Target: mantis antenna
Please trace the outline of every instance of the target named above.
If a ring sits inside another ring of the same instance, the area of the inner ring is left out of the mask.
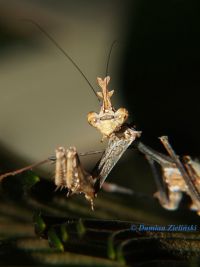
[[[114,40],[111,45],[108,56],[108,58],[106,66],[106,70],[105,77],[109,76],[108,75],[109,67],[110,60],[114,45],[117,43],[117,40]]]
[[[92,90],[93,92],[96,96],[99,102],[100,102],[100,100],[94,88],[87,78],[86,76],[76,63],[62,47],[58,44],[50,34],[46,32],[44,28],[36,22],[30,19],[22,19],[22,20],[33,24],[34,25],[48,38],[58,49],[74,66],[81,75],[85,80]]]

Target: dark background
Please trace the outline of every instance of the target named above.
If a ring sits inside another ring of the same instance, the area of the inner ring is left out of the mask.
[[[179,154],[189,154],[195,156],[199,156],[200,147],[199,130],[200,124],[198,123],[199,119],[200,61],[200,40],[199,36],[200,30],[199,1],[135,1],[137,2],[129,17],[127,37],[128,43],[124,56],[121,72],[123,84],[126,91],[125,96],[129,108],[132,112],[132,117],[138,128],[142,130],[144,140],[150,144],[157,146],[156,136],[168,135],[172,144]]]

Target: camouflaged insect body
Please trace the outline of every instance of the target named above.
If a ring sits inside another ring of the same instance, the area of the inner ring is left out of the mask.
[[[95,112],[89,112],[87,117],[89,124],[96,128],[101,132],[103,136],[102,140],[105,138],[109,138],[113,132],[118,131],[128,118],[128,111],[124,108],[120,108],[117,110],[115,110],[111,103],[110,99],[114,92],[114,90],[110,91],[109,92],[107,87],[110,80],[111,79],[108,75],[107,77],[103,79],[101,78],[97,78],[97,81],[102,91],[101,92],[97,92],[97,95],[102,99],[102,103],[101,108],[99,114]]]
[[[93,210],[93,200],[95,196],[95,192],[94,188],[95,180],[90,174],[85,171],[81,164],[75,147],[70,147],[69,149],[65,150],[65,148],[61,147],[59,147],[56,151],[56,163],[55,180],[55,184],[59,187],[64,187],[68,189],[68,196],[72,194],[77,194],[84,193],[87,200],[91,202],[91,206]]]

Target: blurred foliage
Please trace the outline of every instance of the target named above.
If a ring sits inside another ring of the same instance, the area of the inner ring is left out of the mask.
[[[159,224],[178,223],[180,219],[179,214],[171,220],[168,212],[159,218],[160,214],[147,209],[138,210],[137,206],[132,205],[138,197],[136,196],[126,196],[125,198],[119,194],[100,193],[95,202],[95,211],[92,212],[88,203],[83,196],[77,196],[67,199],[65,190],[55,192],[55,187],[52,182],[44,179],[40,179],[37,175],[30,171],[23,174],[8,178],[2,181],[0,193],[0,264],[4,266],[19,265],[68,266],[167,266],[170,264],[173,266],[196,266],[199,260],[200,250],[200,232],[176,232],[140,232],[131,230],[133,226],[137,226],[141,222],[148,224],[148,222]],[[151,206],[156,204],[152,201]]]

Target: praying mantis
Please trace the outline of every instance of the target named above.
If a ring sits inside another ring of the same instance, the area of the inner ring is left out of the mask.
[[[159,201],[164,208],[171,210],[177,209],[182,198],[183,193],[185,193],[191,198],[192,202],[190,209],[197,211],[197,214],[200,215],[200,164],[197,162],[192,160],[190,156],[184,156],[184,163],[181,162],[170,145],[167,136],[160,137],[162,143],[168,152],[170,157],[166,157],[166,156],[150,149],[140,142],[137,146],[138,150],[144,154],[148,160],[157,179],[156,179],[159,191],[154,195]],[[106,123],[104,118],[102,125],[100,123],[96,118],[100,119],[100,114],[103,118],[106,114],[102,111],[106,104],[103,104],[99,114],[93,113],[89,113],[88,118],[89,123],[100,131],[103,135],[109,137],[108,146],[98,166],[99,174],[101,181],[101,186],[107,177],[107,175],[118,161],[121,156],[136,139],[140,137],[141,133],[124,124],[128,117],[128,113],[126,109],[120,108],[110,117],[106,117]],[[109,103],[109,107],[108,112],[115,112],[115,111],[111,104],[110,98],[114,91],[108,92],[107,85],[110,79],[109,77],[105,77],[104,81],[98,78],[99,86],[102,87],[103,103]],[[162,172],[162,176],[159,177],[154,165],[155,160],[160,165]],[[117,117],[121,116],[117,123],[113,124],[113,120]],[[106,132],[104,129],[103,125],[106,125]],[[160,184],[164,184],[167,190]],[[90,119],[94,119],[94,122]]]
[[[81,164],[80,159],[75,147],[71,147],[68,149],[61,147],[57,148],[55,152],[56,156],[18,170],[16,171],[7,173],[0,176],[0,181],[10,175],[15,175],[37,166],[48,162],[52,160],[56,160],[55,171],[55,185],[59,188],[68,188],[68,195],[83,193],[88,201],[90,201],[93,210],[93,200],[102,186],[109,191],[116,191],[130,193],[130,190],[117,186],[113,184],[105,183],[106,178],[110,172],[127,148],[136,138],[140,136],[141,133],[132,128],[127,127],[124,123],[127,117],[127,113],[125,109],[119,109],[116,113],[110,101],[110,96],[107,89],[106,83],[109,79],[108,77],[103,80],[98,78],[99,85],[102,90],[102,94],[103,104],[99,114],[95,113],[95,116],[100,118],[98,124],[102,134],[109,138],[108,147],[104,152],[97,166],[91,174],[86,171]],[[88,121],[90,121],[92,113],[88,113]],[[104,104],[110,102],[110,109],[108,110],[106,104]],[[126,115],[122,115],[125,110]],[[108,129],[112,127],[108,134]]]
[[[200,216],[200,164],[192,159],[188,156],[183,158],[183,163],[177,156],[169,143],[168,138],[164,136],[160,138],[169,155],[162,154],[144,145],[139,139],[142,131],[138,131],[127,123],[128,117],[128,110],[122,107],[116,110],[113,106],[111,100],[114,90],[109,91],[108,86],[111,77],[107,76],[103,79],[98,77],[97,82],[102,91],[96,92],[89,82],[86,77],[77,65],[67,53],[55,42],[53,38],[42,29],[38,24],[34,23],[58,48],[74,65],[87,82],[101,103],[99,113],[95,112],[89,112],[87,116],[87,120],[90,125],[98,130],[102,135],[101,141],[108,139],[107,146],[100,159],[91,173],[85,170],[80,160],[80,156],[75,147],[70,147],[67,149],[60,147],[55,150],[55,156],[49,158],[45,160],[18,170],[0,175],[0,181],[8,176],[17,174],[45,163],[55,161],[55,169],[54,182],[57,188],[68,188],[68,195],[84,193],[86,199],[90,202],[92,210],[94,207],[94,199],[101,188],[111,191],[117,191],[130,193],[130,190],[111,184],[105,182],[112,169],[117,163],[128,148],[134,148],[141,152],[147,159],[152,169],[158,189],[154,195],[165,209],[173,210],[177,209],[182,198],[183,193],[186,193],[190,198],[192,202],[190,209],[195,210]],[[159,164],[161,171],[161,176],[157,171],[155,163]]]

